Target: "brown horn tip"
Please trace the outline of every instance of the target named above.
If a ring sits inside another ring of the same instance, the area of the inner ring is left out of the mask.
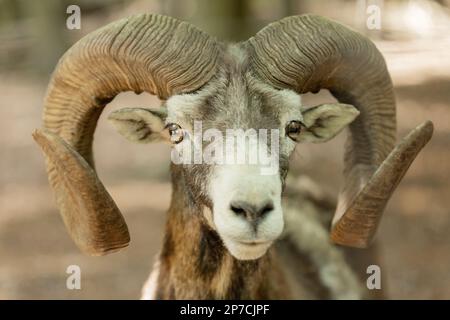
[[[401,140],[379,167],[367,183],[354,199],[340,220],[332,227],[331,238],[333,242],[342,245],[359,248],[365,248],[369,246],[373,238],[381,218],[384,209],[390,197],[413,161],[421,150],[428,142],[431,138],[433,133],[433,123],[430,121],[426,121],[414,129],[405,137]]]
[[[48,174],[62,217],[71,237],[79,248],[86,254],[97,256],[111,253],[128,246],[130,239],[127,226],[119,210],[109,194],[106,190],[94,171],[81,155],[76,151],[59,136],[47,130],[35,130],[32,135],[34,139],[40,147],[45,155],[49,165]]]

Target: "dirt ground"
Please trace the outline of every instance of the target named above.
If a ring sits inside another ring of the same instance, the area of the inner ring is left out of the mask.
[[[10,73],[0,75],[0,299],[134,299],[139,297],[141,287],[149,272],[155,255],[160,247],[165,216],[170,199],[168,147],[158,145],[132,145],[120,137],[104,119],[111,110],[122,107],[155,105],[159,101],[148,95],[120,94],[103,113],[95,139],[95,152],[99,174],[127,220],[132,238],[131,246],[122,252],[104,257],[86,257],[79,252],[66,233],[54,203],[46,178],[42,155],[31,139],[31,131],[40,125],[43,98],[47,81],[24,78]],[[434,137],[412,166],[387,207],[377,238],[380,245],[383,261],[381,267],[386,279],[390,298],[411,299],[450,299],[450,81],[449,50],[413,53],[380,42],[379,46],[385,54],[392,72],[397,94],[399,137],[425,119],[433,119],[435,126]],[[307,145],[298,147],[293,162],[292,174],[306,173],[335,194],[341,181],[342,149],[345,134],[341,134],[337,139],[324,145]],[[82,272],[82,290],[66,290],[66,268],[70,265],[80,265]],[[321,92],[318,96],[306,95],[305,104],[313,104],[331,99],[327,93]]]

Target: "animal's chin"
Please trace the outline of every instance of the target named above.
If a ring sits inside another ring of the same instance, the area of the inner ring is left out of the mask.
[[[230,239],[223,237],[223,241],[225,246],[228,250],[232,256],[239,260],[254,260],[259,258],[263,256],[267,251],[270,247],[274,241],[266,241],[262,242],[260,241],[250,242],[246,241],[246,242]]]

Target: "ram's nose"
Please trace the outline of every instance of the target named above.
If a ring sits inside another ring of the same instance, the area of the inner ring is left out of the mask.
[[[273,201],[269,200],[265,201],[255,201],[253,202],[237,200],[231,202],[230,207],[231,211],[233,211],[237,216],[241,216],[250,222],[255,225],[273,210],[274,206]]]

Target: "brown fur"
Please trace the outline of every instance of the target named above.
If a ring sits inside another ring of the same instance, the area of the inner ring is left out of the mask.
[[[276,258],[274,249],[270,250],[264,257],[253,261],[240,261],[231,256],[222,243],[218,235],[206,222],[202,213],[201,204],[193,201],[189,192],[184,188],[185,184],[181,170],[173,165],[172,170],[172,177],[178,181],[174,186],[172,202],[168,212],[164,242],[160,257],[160,271],[156,295],[156,299],[264,299],[287,298],[288,294],[281,271],[274,262]]]

